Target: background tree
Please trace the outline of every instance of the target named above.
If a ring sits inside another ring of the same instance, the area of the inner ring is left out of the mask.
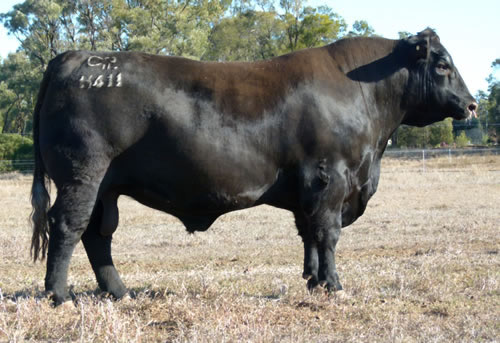
[[[64,6],[57,1],[45,0],[28,0],[14,6],[12,11],[1,15],[0,18],[3,22],[9,33],[14,35],[20,42],[20,48],[28,55],[30,59],[36,59],[39,63],[41,69],[45,69],[49,60],[68,48],[66,41],[61,35],[61,28],[62,24],[60,18],[62,17]],[[68,2],[68,6],[71,6],[71,2]]]
[[[400,39],[404,39],[408,38],[413,35],[413,34],[407,31],[400,31],[398,32],[399,38]]]
[[[498,143],[500,135],[500,85],[497,81],[497,83],[490,87],[490,93],[488,99],[488,123],[491,123],[488,129],[488,134],[492,142]]]
[[[41,76],[38,72],[38,68],[34,68],[33,64],[23,51],[15,54],[10,54],[6,60],[2,61],[2,65],[0,69],[0,109],[2,116],[2,133],[17,133],[24,134],[31,131],[31,119]]]
[[[275,38],[280,35],[282,27],[281,22],[276,18],[277,14],[274,12],[257,11],[250,9],[246,11],[239,13],[233,17],[225,18],[217,25],[213,28],[208,38],[208,48],[202,58],[205,60],[230,61],[248,61],[271,58],[279,54],[279,47],[276,43]]]
[[[218,25],[214,26],[209,37],[209,48],[207,52],[202,58],[206,60],[218,60],[223,61],[264,59],[300,49],[325,45],[334,41],[343,36],[347,26],[344,20],[330,8],[326,6],[321,6],[316,8],[304,6],[302,1],[280,0],[280,11],[276,10],[271,0],[259,0],[254,2],[248,1],[238,1],[232,8],[233,16],[222,19]]]
[[[284,12],[280,17],[283,24],[283,33],[280,39],[282,46],[281,52],[290,52],[300,49],[314,47],[330,43],[341,37],[345,32],[347,26],[344,20],[330,8],[327,6],[322,6],[315,8],[304,6],[302,0],[280,0],[280,5]]]
[[[375,35],[375,32],[373,28],[369,25],[367,21],[363,20],[356,20],[353,24],[353,29],[346,35],[350,37],[359,36],[366,37]]]
[[[398,148],[414,148],[421,147],[425,146],[424,140],[425,132],[416,127],[408,126],[403,126],[399,128],[395,134],[396,138],[393,138],[393,146],[397,145]]]
[[[99,50],[114,50],[115,46],[113,41],[115,37],[112,34],[114,25],[113,18],[114,10],[113,1],[110,0],[86,0],[78,1],[72,0],[73,6],[70,8],[77,12],[77,18],[79,26],[79,33],[83,33],[78,36],[78,48],[94,51]],[[119,1],[114,1],[114,2],[117,7],[123,4]]]
[[[430,126],[429,129],[429,145],[433,147],[442,146],[447,146],[453,144],[454,140],[452,122],[452,118],[448,118],[443,121]]]
[[[486,116],[487,121],[485,126],[487,127],[487,132],[490,137],[490,141],[497,143],[500,136],[500,81],[496,77],[497,73],[500,69],[500,58],[498,58],[492,63],[493,73],[488,77],[489,88],[488,86],[489,94],[485,106],[487,115]]]

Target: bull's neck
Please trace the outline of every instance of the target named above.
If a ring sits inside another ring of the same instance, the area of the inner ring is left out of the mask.
[[[370,118],[374,127],[379,133],[376,144],[382,154],[390,137],[403,120],[404,114],[401,105],[408,78],[408,73],[401,56],[395,51],[398,41],[380,38],[354,39],[346,45],[347,50],[342,52],[344,62],[343,69],[344,73],[353,83],[353,88],[361,99],[362,111],[366,113]]]
[[[375,82],[359,82],[360,89],[368,106],[372,105],[374,109],[370,113],[370,108],[366,109],[372,118],[374,123],[380,132],[377,144],[381,153],[385,149],[387,142],[396,129],[400,126],[404,118],[405,113],[402,107],[402,101],[406,88],[408,77],[408,70],[403,68],[396,71],[385,79]]]

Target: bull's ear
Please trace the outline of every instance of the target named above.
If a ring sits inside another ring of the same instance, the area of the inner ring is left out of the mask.
[[[415,35],[408,38],[407,41],[411,47],[410,52],[412,56],[415,61],[422,59],[428,60],[430,55],[431,45],[434,41],[435,42],[439,43],[439,38],[435,32],[432,29],[428,28],[420,32]]]
[[[417,61],[422,59],[426,60],[429,58],[430,50],[430,42],[429,37],[423,37],[419,35],[414,36],[410,36],[407,40],[410,46],[410,54],[412,60]]]

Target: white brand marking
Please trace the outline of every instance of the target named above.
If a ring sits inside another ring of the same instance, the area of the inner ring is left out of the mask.
[[[107,87],[110,88],[108,87],[113,87],[113,74],[109,74],[111,75],[108,75],[108,82]]]
[[[122,74],[120,73],[119,72],[116,78],[116,87],[121,87],[122,85]]]
[[[94,82],[92,86],[97,88],[101,88],[104,84],[104,75],[99,75]]]
[[[86,76],[82,75],[79,80],[79,88],[84,89],[97,88],[101,88],[105,86],[109,88],[114,87],[122,87],[122,77],[121,73],[118,73],[115,78],[115,74],[104,75],[104,74],[99,75],[94,79],[93,75]],[[106,80],[107,78],[107,84]]]
[[[87,65],[91,67],[97,67],[101,66],[102,70],[109,69],[110,69],[112,64],[116,63],[117,60],[115,56],[110,57],[90,56],[87,61]],[[117,67],[112,68],[117,70]]]
[[[86,88],[90,89],[92,85],[92,81],[93,75],[90,75],[87,80],[83,74],[79,80],[80,86],[81,89]]]
[[[96,67],[104,71],[104,74],[100,74],[94,79],[92,74],[88,76],[82,75],[79,80],[79,86],[81,89],[100,88],[104,87],[108,88],[115,87],[122,87],[122,75],[120,71],[119,73],[119,68],[116,64],[117,58],[113,56],[109,57],[91,56],[86,61],[88,66],[94,68]],[[118,73],[114,75],[114,71],[117,71]]]

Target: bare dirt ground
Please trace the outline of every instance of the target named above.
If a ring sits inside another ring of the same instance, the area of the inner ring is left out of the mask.
[[[338,246],[338,270],[346,292],[329,296],[320,291],[308,294],[302,277],[302,244],[289,213],[265,206],[229,214],[218,219],[209,231],[188,236],[178,219],[153,210],[124,197],[120,199],[120,225],[114,239],[115,263],[125,283],[135,294],[132,299],[113,301],[98,291],[94,277],[82,246],[78,246],[72,261],[69,280],[76,301],[54,309],[43,295],[44,264],[30,262],[29,247],[31,232],[28,220],[30,177],[2,176],[0,186],[0,341],[156,342],[164,341],[341,342],[497,342],[500,338],[500,257],[500,156],[441,158],[427,161],[425,174],[421,170],[421,162],[384,159],[379,189],[362,218],[344,230]]]

